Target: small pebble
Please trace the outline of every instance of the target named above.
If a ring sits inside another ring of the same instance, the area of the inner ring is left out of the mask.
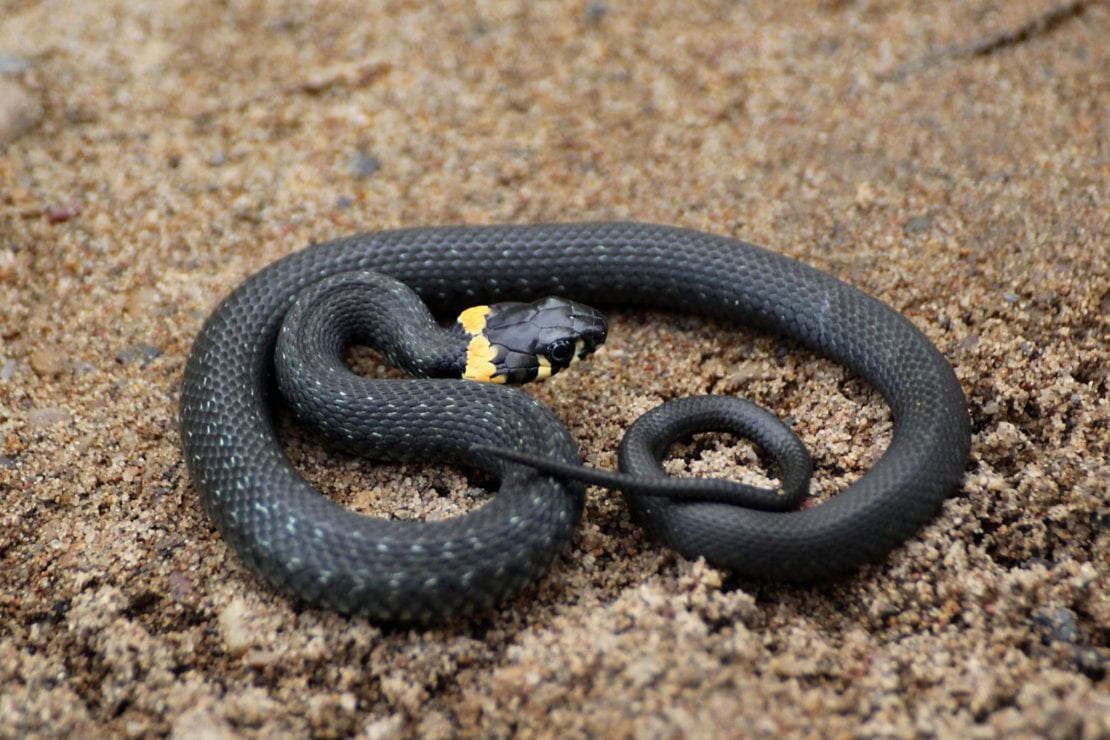
[[[918,233],[928,229],[932,226],[934,218],[931,214],[925,214],[913,217],[905,221],[902,225],[903,233],[910,234]]]
[[[404,718],[399,714],[393,714],[388,716],[368,722],[363,728],[362,735],[370,740],[384,740],[399,737],[403,734],[404,726]]]
[[[18,83],[7,79],[0,79],[0,147],[4,147],[17,139],[36,125],[41,119],[44,113],[41,104]]]
[[[73,201],[53,206],[47,209],[46,214],[47,221],[51,224],[57,224],[66,222],[74,218],[80,214],[81,210],[80,205]]]
[[[381,169],[382,165],[381,161],[372,154],[364,150],[358,150],[355,155],[352,167],[352,175],[357,178],[361,179],[370,177],[376,173]]]
[[[189,738],[211,740],[230,740],[234,738],[241,737],[209,702],[199,702],[179,714],[173,721],[170,736],[176,738]]]
[[[251,648],[244,653],[243,658],[243,662],[247,665],[253,668],[265,668],[277,664],[281,659],[280,654],[275,651],[256,648]]]
[[[53,407],[45,407],[31,410],[27,412],[26,419],[29,426],[33,429],[43,429],[70,421],[70,414],[66,409]]]
[[[1095,681],[1099,681],[1105,677],[1110,667],[1110,650],[1082,646],[1076,648],[1073,658],[1077,668],[1083,673]]]
[[[1054,609],[1046,609],[1038,611],[1034,616],[1034,620],[1042,629],[1046,637],[1053,641],[1074,644],[1078,636],[1078,629],[1076,615],[1072,610],[1061,607]]]
[[[169,574],[168,581],[170,588],[170,594],[175,600],[182,601],[192,601],[196,599],[196,593],[189,575],[181,571],[175,571]]]
[[[246,619],[247,615],[247,607],[244,599],[236,597],[221,611],[218,619],[220,630],[228,654],[238,657],[244,655],[252,646],[253,638]]]
[[[66,369],[67,361],[65,353],[55,348],[48,347],[35,350],[30,357],[30,364],[34,372],[41,377],[54,377],[59,375]]]
[[[585,14],[587,22],[594,24],[598,23],[608,14],[610,10],[608,6],[601,2],[590,2],[587,6]]]
[[[126,451],[134,450],[140,442],[140,438],[132,429],[128,428],[123,431],[119,438],[119,443],[122,449]]]
[[[125,305],[125,310],[130,314],[134,316],[140,316],[148,313],[157,305],[159,296],[158,292],[153,287],[145,286],[131,292]]]
[[[29,70],[32,66],[26,61],[13,55],[7,54],[0,54],[0,74],[20,74]]]
[[[116,357],[117,362],[124,364],[129,364],[134,361],[141,359],[144,367],[163,353],[161,349],[145,342],[138,342],[140,343],[124,349],[119,352]]]

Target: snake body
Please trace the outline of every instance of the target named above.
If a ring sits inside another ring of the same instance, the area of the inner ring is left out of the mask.
[[[370,270],[392,276],[414,289],[437,312],[485,301],[558,295],[593,304],[653,307],[722,318],[782,334],[843,365],[876,387],[893,410],[892,442],[877,463],[852,485],[824,503],[801,511],[774,512],[721,503],[647,497],[636,512],[652,534],[689,557],[700,556],[739,575],[771,580],[812,581],[847,572],[892,550],[932,517],[961,477],[971,445],[966,401],[950,364],[910,321],[867,294],[797,261],[740,241],[691,230],[646,224],[603,223],[424,228],[367,233],[308,247],[272,264],[247,280],[221,303],[199,332],[186,365],[180,405],[184,457],[206,509],[224,538],[248,565],[277,586],[311,603],[382,620],[405,621],[447,617],[490,607],[542,573],[564,546],[581,516],[583,486],[470,451],[476,447],[514,448],[570,465],[581,463],[577,448],[562,424],[532,397],[498,385],[442,380],[373,381],[372,403],[341,424],[375,441],[370,453],[393,458],[482,464],[502,476],[500,491],[487,505],[460,518],[428,523],[374,519],[345,510],[320,495],[292,467],[276,438],[268,402],[270,368],[281,323],[298,293],[324,278],[348,271]]]

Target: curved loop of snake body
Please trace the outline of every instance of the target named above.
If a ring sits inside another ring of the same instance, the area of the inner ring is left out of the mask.
[[[221,303],[198,334],[186,367],[181,401],[181,426],[185,459],[207,510],[225,539],[248,565],[279,587],[317,605],[383,620],[411,621],[447,617],[490,607],[541,574],[564,546],[580,517],[584,487],[492,456],[473,455],[475,447],[515,450],[569,466],[581,465],[574,441],[550,412],[526,394],[490,384],[439,380],[373,381],[373,404],[338,426],[364,432],[371,456],[480,464],[501,475],[501,490],[487,505],[463,517],[437,522],[390,521],[361,516],[327,501],[297,473],[278,444],[267,402],[268,377],[281,321],[299,292],[330,275],[368,269],[395,277],[412,288],[437,312],[485,301],[559,295],[590,303],[654,307],[722,318],[786,335],[860,375],[877,389],[893,409],[894,431],[888,450],[866,474],[831,500],[801,511],[769,511],[716,502],[645,496],[629,500],[652,534],[680,552],[745,576],[771,580],[814,581],[847,572],[894,549],[935,514],[941,502],[959,481],[969,453],[970,433],[965,399],[951,366],[920,331],[886,305],[818,270],[744,242],[679,228],[633,223],[588,223],[476,227],[441,227],[368,233],[309,247],[258,272]]]

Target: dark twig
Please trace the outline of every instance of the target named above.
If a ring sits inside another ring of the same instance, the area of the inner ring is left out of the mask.
[[[1032,18],[1018,28],[989,36],[964,48],[963,53],[959,56],[987,56],[999,50],[1019,44],[1038,36],[1048,33],[1067,21],[1082,15],[1088,7],[1101,0],[1073,0]]]
[[[947,59],[959,59],[989,56],[997,52],[1051,32],[1061,25],[1084,14],[1088,8],[1107,0],[1073,0],[1052,8],[1031,18],[1016,28],[995,33],[968,44],[955,44],[933,51],[899,66],[894,72],[879,76],[883,80],[898,80]]]

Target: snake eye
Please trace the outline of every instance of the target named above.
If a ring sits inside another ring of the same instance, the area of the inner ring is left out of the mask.
[[[549,360],[553,363],[561,365],[565,365],[569,363],[573,357],[575,349],[574,342],[564,339],[553,342],[547,347],[546,354]]]

